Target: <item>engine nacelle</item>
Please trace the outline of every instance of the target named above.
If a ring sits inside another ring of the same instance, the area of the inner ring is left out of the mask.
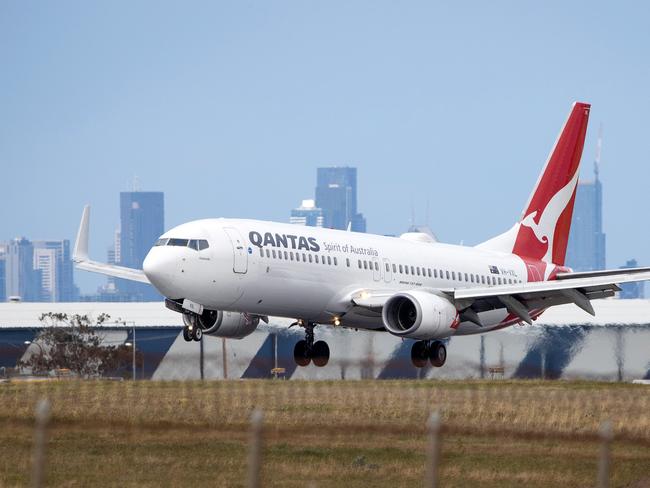
[[[215,311],[206,309],[199,317],[199,322],[204,334],[212,335],[218,337],[240,339],[249,335],[254,332],[259,323],[259,317],[242,313]]]
[[[448,337],[455,333],[454,327],[458,322],[458,312],[450,301],[440,296],[421,290],[410,291],[397,293],[388,300],[383,307],[382,316],[384,325],[389,332],[397,336],[422,340],[440,339]]]

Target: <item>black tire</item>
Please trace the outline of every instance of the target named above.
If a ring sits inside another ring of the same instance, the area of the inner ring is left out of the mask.
[[[295,344],[294,349],[294,359],[295,363],[299,366],[307,366],[312,361],[307,351],[307,344],[305,340],[300,340]]]
[[[329,347],[327,343],[323,341],[318,341],[314,343],[312,350],[312,359],[315,366],[320,367],[327,365],[330,357],[330,351]]]
[[[413,366],[417,368],[421,368],[425,367],[428,361],[428,354],[425,342],[423,341],[417,341],[412,345],[411,354],[411,358]]]
[[[440,342],[434,342],[430,348],[429,357],[431,364],[435,367],[441,367],[445,364],[447,356],[446,348],[444,344]]]
[[[183,327],[183,337],[186,342],[188,342],[192,341],[192,338],[189,330],[188,327]]]
[[[203,332],[201,328],[197,326],[195,326],[195,327],[193,330],[193,340],[199,342],[201,341],[203,336]]]

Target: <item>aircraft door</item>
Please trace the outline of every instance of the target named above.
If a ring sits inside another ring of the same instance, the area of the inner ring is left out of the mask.
[[[248,263],[248,254],[245,246],[245,242],[237,229],[229,227],[225,227],[224,230],[232,244],[233,252],[233,272],[243,274],[247,273]]]
[[[381,269],[378,258],[373,258],[372,262],[373,272],[373,277],[374,281],[380,281],[381,279]]]
[[[384,275],[384,281],[389,284],[392,280],[392,275],[391,264],[389,259],[384,258],[383,260],[384,270],[383,269]]]

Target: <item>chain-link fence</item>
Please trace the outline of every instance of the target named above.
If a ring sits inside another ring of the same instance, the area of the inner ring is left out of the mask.
[[[410,485],[433,485],[438,478],[446,485],[462,485],[462,480],[498,485],[516,481],[547,486],[563,479],[595,485],[599,468],[601,485],[612,478],[616,484],[650,477],[650,394],[646,387],[621,384],[543,382],[509,382],[311,381],[130,382],[120,381],[45,381],[33,383],[9,383],[0,386],[0,421],[8,428],[3,435],[25,438],[35,425],[35,407],[40,399],[48,400],[52,445],[76,452],[80,459],[93,460],[93,448],[102,452],[103,462],[110,463],[123,458],[120,449],[130,449],[133,442],[144,450],[133,454],[137,465],[150,444],[150,456],[198,458],[206,473],[216,469],[222,476],[218,485],[243,485],[247,478],[252,485],[292,486],[298,479],[329,487],[356,478],[377,486]],[[51,445],[47,472],[55,471],[54,484],[65,484],[65,468],[73,464]],[[142,482],[141,474],[125,468],[114,478],[126,484]],[[614,446],[620,446],[620,460],[615,455],[613,474],[609,475],[610,430],[614,436]],[[163,484],[171,478],[155,466],[146,476],[153,476],[158,469]],[[9,466],[3,466],[18,483],[24,478]],[[300,467],[293,471],[298,478],[286,479],[293,461]],[[252,412],[259,412],[253,425],[255,434],[249,441]],[[13,454],[5,452],[2,459],[11,459]],[[198,475],[196,482],[210,483]],[[92,481],[91,472],[81,478]],[[264,447],[255,443],[264,438]],[[72,480],[80,473],[70,472]],[[163,442],[169,449],[158,449]]]

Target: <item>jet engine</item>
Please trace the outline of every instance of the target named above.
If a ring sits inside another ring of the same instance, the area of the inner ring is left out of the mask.
[[[240,339],[249,335],[255,331],[260,319],[259,317],[243,313],[217,311],[205,309],[199,317],[199,322],[204,334],[212,335],[218,337]]]
[[[382,311],[382,317],[385,328],[392,334],[402,337],[424,340],[441,339],[453,335],[458,318],[458,312],[450,301],[438,295],[421,290],[414,290],[395,294],[385,304]]]

